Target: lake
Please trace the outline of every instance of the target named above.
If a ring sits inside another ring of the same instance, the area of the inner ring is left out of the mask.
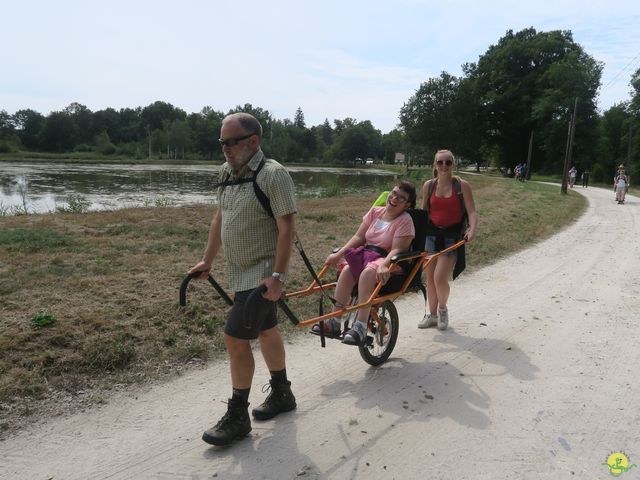
[[[218,165],[177,165],[81,164],[0,162],[0,215],[10,215],[20,213],[48,213],[67,206],[71,196],[79,195],[90,203],[89,210],[110,210],[130,207],[180,205],[199,203],[215,203],[214,185],[217,180]],[[388,172],[369,167],[358,169],[310,167],[289,167],[289,171],[296,185],[298,195],[302,197],[322,196],[337,186],[341,193],[374,192],[387,189],[393,184],[394,175]]]

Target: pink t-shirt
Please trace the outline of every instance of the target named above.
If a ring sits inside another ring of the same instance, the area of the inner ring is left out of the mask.
[[[381,219],[386,207],[372,207],[363,217],[363,223],[368,226],[365,236],[366,243],[383,248],[388,251],[391,250],[394,237],[415,237],[415,228],[411,217],[408,213],[404,212],[391,222],[386,222]]]

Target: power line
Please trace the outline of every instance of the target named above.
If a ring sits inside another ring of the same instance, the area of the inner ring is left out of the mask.
[[[640,58],[640,53],[638,53],[629,63],[614,76],[614,78],[609,81],[603,88],[602,86],[601,92],[603,91],[616,81],[636,60]]]

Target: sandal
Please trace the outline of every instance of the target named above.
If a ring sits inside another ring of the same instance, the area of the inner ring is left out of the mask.
[[[341,323],[332,318],[331,319],[324,321],[324,337],[332,339],[341,339]],[[310,333],[320,336],[321,332],[320,328],[321,323],[317,323],[311,328]]]

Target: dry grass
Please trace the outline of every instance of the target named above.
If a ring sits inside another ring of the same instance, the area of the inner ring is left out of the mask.
[[[213,211],[210,205],[174,208],[138,209],[82,214],[55,214],[0,218],[0,430],[10,431],[30,421],[32,414],[67,412],[80,405],[104,401],[110,388],[160,378],[205,362],[224,352],[221,334],[226,308],[206,282],[191,282],[186,309],[178,306],[178,288],[186,270],[200,259]],[[470,271],[553,233],[580,213],[586,202],[575,193],[561,197],[557,188],[484,177],[471,177],[480,217],[479,238],[469,246],[468,263]],[[356,197],[300,200],[297,227],[306,252],[317,269],[333,246],[339,246],[353,234],[361,218],[377,195]],[[294,253],[287,288],[298,289],[310,281],[300,257]],[[300,316],[310,315],[317,308],[309,302],[295,305]],[[213,274],[225,285],[222,261],[215,268]],[[283,321],[283,330],[287,336],[299,331]]]

